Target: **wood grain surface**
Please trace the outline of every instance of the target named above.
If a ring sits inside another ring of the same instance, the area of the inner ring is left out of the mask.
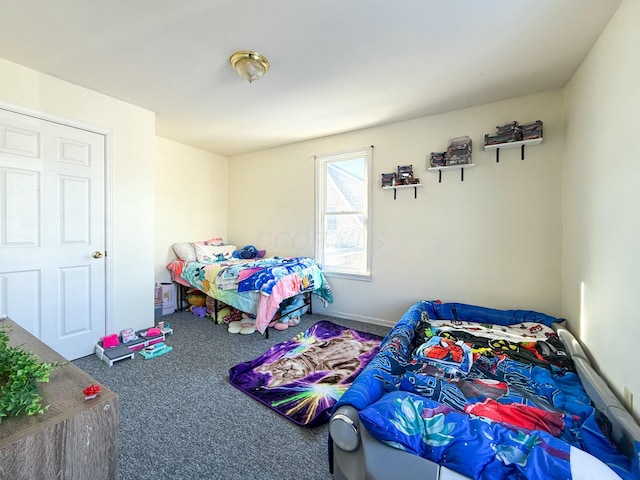
[[[40,384],[38,389],[43,399],[41,404],[50,406],[43,415],[23,416],[4,419],[0,425],[0,479],[22,480],[33,479],[61,479],[104,480],[117,478],[118,453],[117,444],[118,418],[118,395],[102,385],[101,393],[94,399],[86,400],[82,391],[91,384],[98,384],[93,378],[65,359],[14,322],[8,319],[0,321],[0,328],[7,329],[11,345],[36,354],[41,361],[64,363],[51,373],[49,382]]]

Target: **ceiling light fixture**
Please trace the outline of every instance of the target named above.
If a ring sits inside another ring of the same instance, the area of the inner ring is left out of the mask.
[[[270,68],[270,63],[264,56],[257,52],[251,51],[239,51],[232,54],[229,60],[235,71],[242,77],[249,81],[250,83],[263,77]]]

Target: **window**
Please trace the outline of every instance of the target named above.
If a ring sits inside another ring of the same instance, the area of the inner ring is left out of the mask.
[[[316,257],[326,273],[338,276],[361,278],[370,278],[370,177],[372,158],[372,147],[366,149],[316,157],[317,167],[316,232]]]

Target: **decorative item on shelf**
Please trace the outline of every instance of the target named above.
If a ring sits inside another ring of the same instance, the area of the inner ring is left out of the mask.
[[[396,173],[394,172],[392,173],[382,173],[381,176],[381,185],[384,189],[384,187],[394,186],[396,183]]]
[[[445,153],[446,165],[462,165],[471,163],[472,141],[470,137],[466,136],[461,136],[449,140],[449,144]]]
[[[403,166],[397,166],[397,172],[396,185],[405,185],[412,184],[413,176],[413,170],[412,165],[407,165]]]
[[[522,131],[517,121],[513,121],[502,125],[496,126],[496,134],[485,134],[485,145],[493,145],[519,141],[522,139]]]
[[[446,165],[446,161],[445,152],[431,152],[430,157],[430,166],[433,167],[439,167],[444,166]]]
[[[524,153],[525,145],[530,144],[537,144],[542,143],[543,123],[540,119],[526,124],[520,124],[516,121],[509,122],[505,124],[496,126],[496,134],[485,134],[484,146],[484,150],[496,150],[496,162],[499,162],[499,156],[500,148],[510,148],[521,147],[521,160],[524,160]]]
[[[529,140],[533,139],[542,138],[543,134],[543,123],[540,119],[535,121],[527,124],[521,125],[522,140]]]
[[[417,198],[417,187],[421,187],[420,180],[421,179],[413,177],[413,169],[412,165],[406,165],[402,166],[398,165],[396,173],[392,173],[382,174],[382,189],[394,189],[394,201],[396,198],[398,188],[414,188],[414,198]]]
[[[428,171],[438,171],[439,177],[438,182],[441,183],[442,179],[442,170],[457,169],[461,169],[461,181],[464,181],[464,168],[469,168],[475,165],[471,163],[472,153],[472,139],[468,136],[460,136],[449,140],[446,152],[432,152],[428,158]]]

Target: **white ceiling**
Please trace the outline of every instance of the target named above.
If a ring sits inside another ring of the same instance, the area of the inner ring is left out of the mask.
[[[157,112],[157,134],[196,147],[229,156],[318,137],[404,120],[562,87],[579,66],[616,9],[621,0],[162,0],[0,0],[0,57]],[[257,50],[271,61],[271,69],[264,78],[250,85],[232,70],[227,58],[236,50]]]

